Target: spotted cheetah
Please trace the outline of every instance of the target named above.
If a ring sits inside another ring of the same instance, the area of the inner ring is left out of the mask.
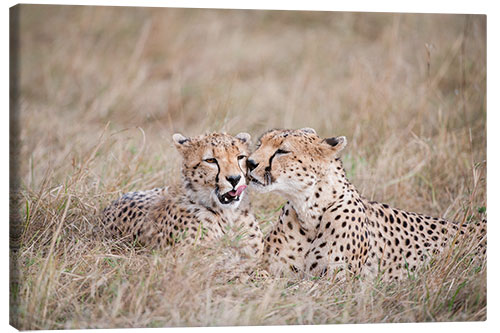
[[[158,248],[167,248],[178,244],[187,245],[210,242],[221,237],[230,229],[240,231],[243,254],[255,258],[261,255],[263,248],[263,237],[259,226],[250,209],[249,197],[245,195],[246,181],[246,159],[249,153],[250,134],[240,133],[234,137],[226,134],[213,133],[196,137],[187,138],[180,134],[173,134],[174,145],[182,156],[182,180],[181,184],[151,190],[128,193],[103,210],[103,218],[108,234],[137,241],[141,244]]]
[[[348,180],[338,154],[347,145],[346,137],[320,138],[313,129],[305,128],[298,130],[272,130],[263,134],[258,143],[256,151],[247,160],[250,187],[260,192],[274,191],[288,200],[282,209],[279,221],[265,239],[263,260],[270,274],[297,274],[302,277],[326,275],[343,279],[347,276],[380,276],[383,280],[400,279],[414,270],[434,253],[439,252],[451,241],[457,241],[456,233],[477,233],[478,251],[485,255],[486,243],[486,221],[462,226],[442,219],[404,211],[365,199]]]

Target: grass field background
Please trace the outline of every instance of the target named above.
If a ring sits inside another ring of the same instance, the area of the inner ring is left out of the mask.
[[[196,249],[181,259],[174,253],[143,249],[103,238],[98,214],[110,201],[131,190],[147,189],[177,182],[181,160],[171,143],[171,134],[196,135],[211,131],[249,132],[255,140],[265,129],[313,127],[322,136],[346,135],[349,143],[342,156],[349,178],[364,196],[399,208],[460,221],[478,221],[486,213],[486,16],[173,9],[22,5],[19,17],[19,88],[20,162],[17,170],[21,189],[21,233],[17,263],[18,283],[11,283],[11,322],[21,329],[300,324],[439,321],[474,321],[486,319],[486,259],[473,256],[470,247],[452,248],[406,281],[391,283],[364,280],[333,284],[325,278],[303,281],[266,277],[246,281],[229,279],[240,263],[231,255],[231,240],[224,239],[210,248]],[[279,195],[253,195],[253,208],[265,233],[270,230],[284,201]]]

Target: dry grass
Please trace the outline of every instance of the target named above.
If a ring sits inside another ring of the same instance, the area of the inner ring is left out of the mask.
[[[477,321],[486,319],[486,259],[473,256],[469,247],[454,248],[405,282],[358,281],[334,284],[327,280],[293,281],[270,277],[244,281],[227,279],[239,263],[231,256],[231,240],[223,240],[209,249],[195,249],[185,257],[142,249],[102,238],[97,214],[108,202],[127,191],[161,186],[178,179],[179,159],[170,142],[174,130],[191,136],[208,131],[249,132],[254,138],[270,127],[314,127],[322,136],[347,135],[349,143],[343,158],[350,179],[365,196],[401,208],[460,221],[479,219],[486,206],[486,49],[485,16],[409,15],[336,13],[32,6],[22,6],[20,16],[19,122],[21,146],[18,170],[21,201],[21,242],[17,251],[18,282],[11,283],[11,322],[22,329],[346,323],[437,321]],[[254,198],[254,209],[265,232],[275,220],[283,199],[272,194]]]

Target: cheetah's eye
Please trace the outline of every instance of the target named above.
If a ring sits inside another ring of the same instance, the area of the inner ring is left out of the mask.
[[[284,150],[282,149],[278,149],[275,153],[275,155],[283,154],[287,154],[291,152],[289,151]]]
[[[236,158],[239,160],[241,160],[247,157],[246,155],[240,155]]]
[[[217,160],[214,158],[208,158],[204,160],[205,162],[213,164],[213,163],[217,163]]]

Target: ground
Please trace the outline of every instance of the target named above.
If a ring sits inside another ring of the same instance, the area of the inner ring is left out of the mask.
[[[230,255],[238,240],[228,238],[179,259],[174,253],[147,250],[104,239],[95,216],[109,202],[126,192],[163,186],[179,178],[180,161],[170,140],[173,132],[195,135],[211,131],[249,132],[254,138],[270,128],[315,128],[322,137],[345,135],[350,141],[342,156],[348,177],[368,200],[375,200],[450,220],[472,219],[486,210],[486,20],[484,16],[409,15],[298,12],[171,10],[98,7],[23,6],[20,15],[20,30],[18,122],[21,146],[16,172],[20,186],[18,215],[20,236],[14,244],[18,256],[11,267],[18,283],[11,283],[11,322],[22,329],[298,324],[439,321],[474,321],[486,319],[486,261],[474,266],[460,259],[461,248],[456,248],[404,281],[389,283],[358,280],[332,285],[328,279],[295,280],[262,276],[246,281],[229,278],[239,262]],[[283,197],[268,194],[252,197],[254,210],[264,233],[269,231],[284,203]]]

